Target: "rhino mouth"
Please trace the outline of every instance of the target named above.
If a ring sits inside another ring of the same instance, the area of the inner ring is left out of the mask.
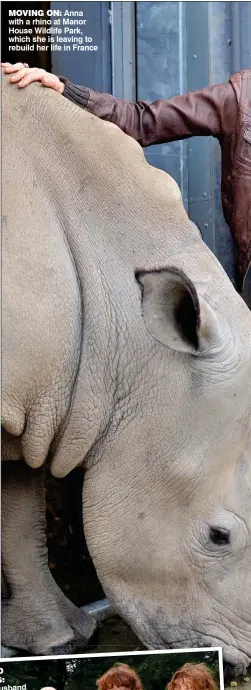
[[[224,680],[225,686],[229,684],[232,680],[236,680],[239,676],[245,676],[245,674],[249,675],[251,671],[251,665],[247,666],[247,668],[243,668],[242,665],[236,667],[231,665],[231,664],[224,662],[223,661],[223,666]]]
[[[208,647],[222,648],[223,654],[223,659],[224,677],[230,680],[242,675],[247,674],[249,668],[251,672],[251,658],[250,653],[243,650],[236,646],[229,644],[223,639],[205,635],[206,634],[189,630],[173,629],[171,625],[168,629],[168,635],[156,632],[153,628],[142,635],[137,631],[142,643],[149,649],[209,648]]]
[[[249,668],[251,673],[251,632],[250,628],[241,634],[240,627],[235,626],[235,635],[228,626],[223,626],[222,620],[211,624],[212,634],[208,634],[205,630],[198,629],[193,621],[186,615],[175,623],[170,622],[167,612],[161,606],[157,606],[154,615],[150,614],[144,602],[130,599],[130,605],[117,607],[117,611],[130,626],[147,649],[178,649],[221,648],[223,653],[223,662],[226,674],[230,674],[234,677],[247,674]]]
[[[245,652],[240,651],[233,647],[228,647],[221,644],[223,651],[223,656],[224,674],[225,680],[230,680],[239,676],[244,675],[248,673],[248,669],[251,669],[251,660],[250,656],[247,656]]]

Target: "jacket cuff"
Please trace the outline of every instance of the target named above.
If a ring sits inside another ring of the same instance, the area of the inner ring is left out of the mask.
[[[65,84],[64,90],[62,95],[75,104],[83,108],[87,107],[90,96],[90,91],[87,87],[83,86],[74,85],[64,77],[59,77],[60,81]]]

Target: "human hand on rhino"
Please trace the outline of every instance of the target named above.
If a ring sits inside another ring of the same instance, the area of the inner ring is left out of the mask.
[[[34,82],[40,82],[44,86],[50,88],[59,93],[62,94],[64,90],[64,84],[57,76],[45,71],[44,69],[36,68],[31,68],[24,63],[20,62],[13,64],[6,62],[1,64],[1,68],[2,66],[4,74],[11,75],[8,80],[12,83],[16,83],[19,88],[23,88],[30,84]]]
[[[242,70],[231,76],[228,82],[208,86],[198,91],[193,91],[167,99],[157,100],[150,104],[144,101],[126,101],[108,93],[99,93],[84,85],[75,85],[63,77],[59,78],[41,69],[29,67],[22,63],[2,63],[3,70],[7,75],[11,75],[10,80],[21,88],[36,81],[63,95],[67,99],[101,119],[113,122],[128,135],[140,143],[142,147],[186,139],[190,137],[211,135],[219,141],[222,153],[222,210],[234,240],[235,270],[236,286],[251,310],[251,245],[249,240],[250,230],[250,199],[251,149],[248,133],[243,135],[250,119],[251,69]]]

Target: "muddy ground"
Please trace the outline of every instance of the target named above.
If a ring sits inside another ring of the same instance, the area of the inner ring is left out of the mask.
[[[249,682],[243,681],[243,679],[239,678],[240,679],[237,678],[235,682],[238,684],[236,685],[225,685],[225,690],[251,690],[251,675],[250,678]]]

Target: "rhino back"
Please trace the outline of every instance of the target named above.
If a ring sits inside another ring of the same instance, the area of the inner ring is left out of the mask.
[[[200,294],[238,327],[238,323],[248,318],[230,282],[217,260],[202,241],[198,231],[187,217],[177,185],[168,175],[148,164],[139,145],[111,123],[105,123],[74,105],[59,95],[36,84],[22,91],[4,82],[4,188],[5,192],[4,299],[5,324],[4,331],[5,429],[13,435],[22,435],[22,447],[26,461],[36,467],[45,459],[48,449],[65,419],[64,428],[56,448],[58,463],[57,475],[61,476],[83,461],[98,435],[104,433],[111,415],[115,391],[122,377],[127,375],[129,363],[135,360],[149,361],[152,343],[145,330],[142,318],[139,289],[134,277],[135,269],[174,265],[187,272]],[[20,171],[16,180],[14,166]],[[70,414],[65,418],[70,404]]]

